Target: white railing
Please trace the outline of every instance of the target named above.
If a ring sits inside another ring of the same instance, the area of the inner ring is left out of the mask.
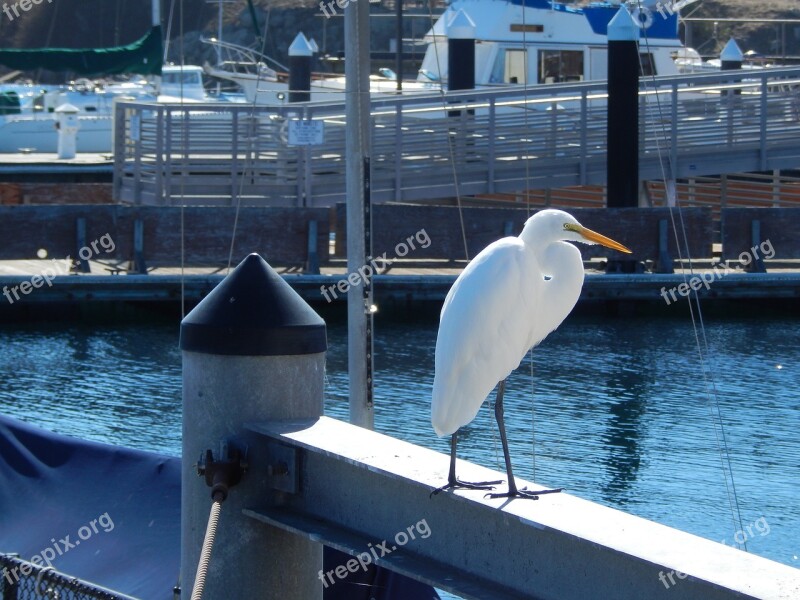
[[[429,199],[478,194],[511,193],[520,190],[604,183],[606,170],[606,82],[538,86],[525,90],[518,87],[440,94],[374,98],[372,102],[372,199],[377,202]],[[116,108],[115,152],[115,199],[140,204],[234,204],[321,206],[345,200],[344,160],[346,132],[343,104],[317,103],[263,107],[241,104],[155,104],[121,101]],[[796,168],[800,163],[800,68],[649,78],[642,81],[640,117],[640,179],[655,179]],[[292,120],[323,121],[324,140],[320,145],[290,146],[288,130]]]

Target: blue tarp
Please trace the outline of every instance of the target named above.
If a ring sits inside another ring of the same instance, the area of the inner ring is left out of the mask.
[[[50,561],[55,569],[119,592],[147,600],[173,600],[172,590],[178,579],[180,556],[180,459],[156,454],[76,439],[52,433],[0,414],[0,552],[18,554],[27,561],[38,555],[44,564]],[[368,572],[355,574],[325,590],[325,600],[407,600],[433,600],[439,597],[432,588],[380,568],[372,568]],[[325,547],[324,567],[327,572],[351,557]]]

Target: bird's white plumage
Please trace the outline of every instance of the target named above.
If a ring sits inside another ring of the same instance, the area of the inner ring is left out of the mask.
[[[491,244],[477,255],[459,276],[448,294],[442,309],[435,356],[435,374],[432,399],[432,423],[438,435],[449,435],[473,420],[483,402],[498,382],[506,378],[520,363],[530,348],[538,344],[563,321],[577,302],[584,279],[582,259],[576,247],[562,240],[585,241],[578,233],[564,228],[565,223],[579,225],[575,218],[562,211],[544,210],[529,218],[520,236],[504,238]]]

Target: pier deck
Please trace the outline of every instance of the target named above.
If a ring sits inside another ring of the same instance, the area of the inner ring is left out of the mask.
[[[0,261],[0,306],[68,302],[178,302],[182,295],[188,303],[198,302],[223,279],[227,269],[187,267],[183,272],[177,267],[152,269],[147,275],[127,275],[106,263],[90,262],[91,274],[67,274],[63,265],[49,284],[40,276],[55,264],[48,260],[25,260],[21,261]],[[686,300],[680,291],[681,284],[689,286],[695,277],[701,300],[732,300],[747,299],[780,300],[800,298],[800,261],[784,261],[777,267],[771,266],[768,273],[729,272],[715,271],[706,265],[688,269],[678,269],[672,274],[617,274],[588,269],[580,302],[605,301],[638,301],[667,305]],[[441,303],[465,263],[416,263],[409,261],[374,277],[375,302],[411,304],[422,302]],[[346,268],[343,262],[322,268],[319,275],[285,269],[282,276],[309,303],[318,305],[345,301],[346,295]],[[26,283],[27,295],[19,287],[15,299],[12,288]],[[34,277],[39,277],[39,287],[34,287]]]

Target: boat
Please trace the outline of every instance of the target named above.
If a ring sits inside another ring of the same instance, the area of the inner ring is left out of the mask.
[[[580,7],[549,0],[456,0],[441,14],[421,41],[427,48],[416,80],[402,83],[402,94],[438,91],[448,84],[448,48],[447,29],[461,10],[474,22],[476,35],[475,76],[476,89],[513,85],[537,85],[607,79],[607,26],[622,4],[626,5],[641,29],[642,76],[677,75],[690,63],[696,66],[699,56],[696,51],[683,45],[678,35],[679,9],[698,0],[682,0],[666,11],[658,0],[596,2]],[[216,66],[204,65],[208,74],[234,82],[244,89],[247,102],[264,105],[285,103],[288,90],[285,66],[253,49],[212,39],[203,40],[214,46],[225,59]],[[344,78],[337,75],[319,75],[311,81],[311,101],[342,101],[344,97]],[[396,94],[396,74],[385,66],[370,78],[370,91],[372,95]]]
[[[178,66],[168,65],[162,67],[160,79],[133,79],[125,82],[79,79],[66,86],[0,86],[0,112],[0,153],[53,153],[57,151],[56,109],[66,103],[78,109],[79,130],[77,136],[77,151],[85,153],[111,153],[113,149],[113,131],[114,105],[117,100],[135,100],[152,102],[179,103],[242,102],[244,97],[233,94],[209,95],[205,89],[202,67],[193,65]]]
[[[453,2],[425,36],[424,41],[428,44],[418,81],[433,77],[446,82],[448,54],[447,28],[458,12],[463,10],[476,25],[476,86],[483,87],[513,84],[535,85],[607,79],[607,26],[622,4],[626,5],[640,28],[640,50],[643,76],[678,74],[675,58],[685,49],[678,35],[678,11],[659,11],[660,3],[656,0],[595,2],[579,7],[548,0],[458,0]]]

